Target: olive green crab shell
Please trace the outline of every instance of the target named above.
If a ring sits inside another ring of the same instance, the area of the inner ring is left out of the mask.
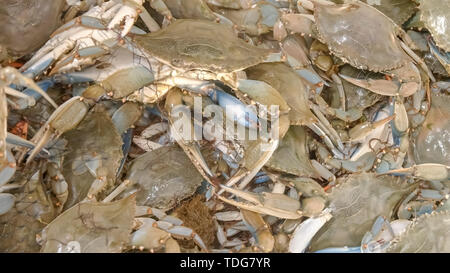
[[[265,60],[271,51],[267,49],[260,48],[247,44],[236,36],[231,27],[210,21],[202,20],[180,19],[162,30],[152,33],[135,37],[134,40],[141,48],[162,62],[177,68],[184,70],[204,70],[219,73],[228,73],[241,70],[257,64]]]
[[[409,57],[404,51],[397,36],[399,28],[392,20],[373,7],[360,2],[355,2],[341,5],[324,5],[316,4],[314,7],[314,14],[319,40],[327,45],[332,53],[346,62],[357,68],[378,72],[395,69],[403,66],[410,61]]]

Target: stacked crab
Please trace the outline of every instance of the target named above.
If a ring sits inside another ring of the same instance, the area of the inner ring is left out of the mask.
[[[0,251],[5,252],[322,252],[450,252],[449,218],[450,170],[450,44],[450,0],[383,0],[379,1],[273,0],[113,0],[109,1],[69,1],[52,5],[35,2],[36,9],[44,9],[55,19],[53,34],[47,38],[49,28],[39,24],[28,25],[26,38],[35,41],[26,48],[16,46],[10,34],[21,27],[12,18],[17,3],[7,4],[1,18],[7,26],[0,43],[0,134]],[[37,52],[32,47],[47,39]]]

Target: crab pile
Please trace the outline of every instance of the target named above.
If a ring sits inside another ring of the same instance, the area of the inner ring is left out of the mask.
[[[450,252],[450,13],[450,0],[157,0],[63,1],[24,0],[7,2],[0,7],[0,218],[0,252],[406,252]]]

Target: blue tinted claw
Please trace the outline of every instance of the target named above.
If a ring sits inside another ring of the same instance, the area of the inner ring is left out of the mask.
[[[221,90],[217,87],[216,87],[208,92],[208,94],[211,99],[222,107],[226,110],[227,117],[238,123],[238,124],[247,128],[257,128],[258,124],[258,118],[256,112],[252,108],[247,106],[235,97]]]

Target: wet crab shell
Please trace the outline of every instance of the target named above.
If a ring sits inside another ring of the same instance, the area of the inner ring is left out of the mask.
[[[159,148],[144,154],[132,161],[131,165],[127,174],[126,178],[134,182],[134,185],[125,191],[125,195],[138,191],[137,192],[136,200],[138,205],[142,205],[154,207],[165,210],[173,208],[179,201],[184,199],[193,195],[197,188],[201,185],[202,177],[179,146],[170,145]]]
[[[450,0],[428,0],[424,1],[422,0],[419,7],[420,11],[420,21],[422,21],[433,37],[438,47],[443,48],[446,52],[450,52]]]
[[[447,210],[439,213],[426,214],[416,219],[410,227],[388,248],[387,252],[399,253],[397,252],[406,253],[446,253],[450,252],[450,242],[449,238],[450,232],[450,214]]]
[[[352,246],[356,246],[360,244],[364,235],[370,228],[377,217],[381,215],[389,219],[391,218],[395,209],[404,197],[414,190],[415,185],[410,185],[397,178],[386,176],[378,177],[372,173],[355,173],[346,177],[342,177],[337,181],[338,185],[333,188],[329,196],[330,206],[333,210],[333,218],[316,234],[311,243],[310,250],[315,251],[329,247]]]
[[[19,57],[29,53],[41,46],[49,37],[53,30],[57,28],[61,22],[60,15],[65,3],[63,0],[57,0],[53,1],[41,0],[13,1],[2,1],[0,8],[0,23],[2,26],[0,29],[0,52],[3,45],[5,52],[0,54],[12,55],[12,57]]]
[[[450,96],[443,94],[432,94],[432,102],[431,107],[426,116],[424,123],[417,130],[417,135],[413,138],[414,152],[414,158],[417,164],[428,163],[435,163],[447,165],[450,165],[450,109],[448,106],[450,103]]]
[[[360,2],[352,2],[352,3],[340,5],[326,5],[315,4],[314,11],[314,16],[319,40],[327,45],[332,53],[346,62],[357,68],[378,72],[395,69],[403,66],[411,60],[402,48],[399,40],[397,34],[400,29],[392,20],[373,7]]]
[[[162,62],[183,70],[187,70],[196,69],[221,73],[228,73],[244,69],[262,62],[268,55],[271,51],[266,49],[258,48],[248,44],[236,37],[231,27],[210,21],[200,20],[180,19],[160,31],[140,36],[136,36],[134,40],[139,46]]]
[[[396,24],[402,24],[415,13],[417,5],[414,1],[408,0],[360,0],[363,2],[374,7],[393,20]],[[338,4],[342,4],[346,2],[345,0],[331,0]]]
[[[68,141],[67,150],[67,155],[64,159],[62,173],[68,183],[70,190],[69,196],[65,208],[69,208],[85,198],[91,186],[92,182],[96,179],[87,168],[86,162],[100,162],[104,166],[108,166],[107,177],[109,184],[113,182],[117,171],[119,167],[121,158],[123,157],[122,146],[123,142],[111,119],[102,107],[99,106],[91,110],[82,122],[74,129],[64,134],[62,137]]]

